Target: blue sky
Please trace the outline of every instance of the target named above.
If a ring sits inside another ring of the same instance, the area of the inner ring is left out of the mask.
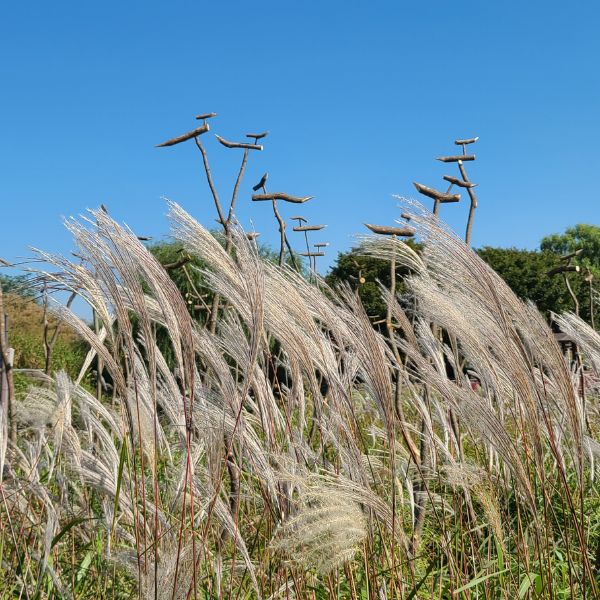
[[[600,5],[594,2],[377,1],[129,2],[4,2],[0,11],[0,256],[10,260],[29,254],[29,245],[67,253],[72,244],[59,219],[105,203],[114,216],[141,234],[163,238],[168,232],[164,196],[179,202],[205,224],[212,225],[215,214],[194,143],[156,150],[155,144],[195,127],[197,112],[218,112],[211,129],[227,138],[240,140],[247,131],[270,130],[263,153],[253,153],[240,195],[238,217],[246,227],[251,221],[267,242],[276,243],[276,227],[268,205],[249,202],[251,185],[267,170],[271,189],[316,197],[300,209],[311,221],[329,224],[318,240],[331,242],[328,262],[352,243],[363,222],[390,223],[399,215],[393,194],[415,196],[412,181],[443,188],[442,174],[455,174],[456,166],[433,161],[435,156],[454,152],[453,139],[478,135],[477,161],[467,166],[472,179],[480,184],[473,245],[535,247],[543,236],[579,222],[599,223],[600,213],[597,190],[600,89]],[[211,134],[204,138],[221,196],[229,196],[241,154],[218,146]],[[441,215],[462,233],[468,206],[445,206]],[[298,212],[298,207],[283,208],[287,216]],[[303,240],[291,238],[300,249]]]

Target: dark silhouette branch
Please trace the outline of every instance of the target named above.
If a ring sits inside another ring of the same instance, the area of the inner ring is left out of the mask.
[[[246,136],[248,138],[253,138],[256,140],[262,139],[266,137],[267,136],[269,132],[265,131],[266,132],[258,133],[247,133]]]
[[[183,266],[191,261],[191,259],[189,256],[185,256],[172,263],[168,263],[163,265],[163,268],[168,271],[171,270],[175,270]]]

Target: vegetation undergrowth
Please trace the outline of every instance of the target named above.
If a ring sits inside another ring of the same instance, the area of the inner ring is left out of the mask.
[[[92,213],[92,220],[67,222],[77,245],[78,261],[40,253],[50,268],[40,273],[66,291],[76,291],[93,309],[99,325],[94,331],[66,305],[52,309],[87,345],[86,367],[96,366],[110,385],[95,393],[82,384],[84,375],[69,367],[39,378],[16,402],[17,436],[4,441],[0,505],[0,592],[3,598],[401,598],[598,598],[600,503],[595,482],[599,426],[600,336],[575,314],[560,316],[560,326],[578,345],[577,361],[565,358],[543,316],[531,305],[520,301],[498,275],[436,218],[415,203],[404,202],[421,245],[419,252],[396,238],[365,238],[361,253],[397,263],[407,274],[400,295],[379,290],[393,320],[392,335],[374,328],[357,294],[347,284],[330,289],[324,281],[262,259],[254,242],[232,223],[228,248],[175,203],[169,203],[173,235],[201,272],[207,291],[219,298],[215,330],[199,319],[155,254],[101,210]]]

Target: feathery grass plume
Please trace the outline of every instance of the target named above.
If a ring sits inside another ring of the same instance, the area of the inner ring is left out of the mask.
[[[572,313],[565,313],[556,317],[556,321],[561,331],[566,334],[575,341],[585,362],[591,367],[596,374],[600,374],[600,334],[578,316]]]
[[[594,435],[598,421],[598,387],[589,374],[600,367],[600,338],[571,317],[564,317],[563,329],[577,337],[585,367],[569,368],[542,318],[533,308],[518,301],[502,281],[436,219],[414,204],[412,222],[426,244],[422,256],[400,241],[384,238],[364,240],[364,251],[409,266],[408,294],[400,299],[381,289],[393,315],[396,346],[373,328],[358,297],[346,287],[334,291],[320,281],[315,285],[290,269],[262,262],[238,226],[231,227],[231,252],[176,204],[169,204],[174,234],[208,266],[203,273],[209,287],[224,299],[215,333],[193,322],[180,295],[165,272],[130,232],[102,214],[67,223],[79,246],[80,265],[46,254],[54,289],[77,290],[97,313],[102,326],[98,334],[71,311],[57,308],[92,346],[84,368],[98,355],[115,384],[112,399],[97,398],[62,374],[38,381],[19,404],[20,433],[16,446],[9,446],[0,507],[0,575],[19,569],[23,596],[75,581],[81,585],[79,550],[91,552],[96,596],[113,591],[111,577],[131,578],[131,588],[116,590],[116,594],[184,598],[196,594],[253,596],[297,595],[347,593],[353,596],[407,597],[423,576],[422,594],[441,594],[474,581],[502,560],[507,572],[473,585],[473,592],[508,598],[517,594],[523,573],[538,572],[555,595],[580,593],[587,538],[593,539],[595,497],[581,476],[580,453],[585,453],[592,477],[600,446]],[[427,503],[421,556],[411,556],[409,539],[417,510]],[[171,340],[174,356],[171,364],[158,348],[157,329]],[[399,432],[427,442],[419,454]],[[129,557],[129,573],[112,559],[122,553]],[[560,555],[565,556],[565,569],[556,568]],[[111,572],[101,566],[111,559]]]
[[[443,468],[444,480],[450,485],[457,488],[459,487],[472,492],[475,497],[479,502],[490,527],[502,548],[506,551],[502,522],[497,496],[494,491],[494,486],[498,484],[498,481],[492,482],[488,474],[479,466],[473,463],[467,462],[458,463],[454,461],[446,464]]]
[[[539,318],[534,318],[531,309],[519,301],[503,281],[473,252],[438,220],[426,213],[418,203],[412,203],[416,213],[410,220],[423,239],[425,246],[423,257],[426,270],[408,277],[407,284],[416,297],[419,311],[425,319],[446,330],[458,340],[461,352],[484,380],[487,388],[500,398],[516,397],[518,410],[524,414],[532,444],[540,461],[542,456],[541,441],[542,430],[553,426],[549,423],[540,423],[539,409],[548,405],[544,389],[538,385],[536,369],[537,365],[552,373],[557,384],[565,393],[565,409],[569,417],[571,443],[578,447],[581,434],[579,411],[572,387],[567,384],[567,374],[561,354],[547,326],[542,326]],[[389,240],[382,249],[382,255],[389,255]],[[377,246],[377,239],[370,243],[371,253]],[[414,259],[405,263],[414,267]]]
[[[367,523],[359,504],[341,485],[336,485],[312,473],[297,482],[299,498],[293,513],[283,524],[271,542],[271,548],[285,555],[293,562],[306,569],[313,569],[321,575],[326,575],[354,557],[367,535]]]
[[[63,442],[75,462],[79,458],[81,449],[78,436],[72,426],[72,385],[65,371],[60,371],[55,374],[53,379],[48,378],[49,387],[30,386],[26,396],[16,404],[16,414],[19,422],[30,427],[38,432],[41,438],[45,438],[47,432],[52,441],[52,446],[50,460],[48,467],[48,477],[52,477],[58,457],[63,450]]]
[[[188,597],[188,592],[192,583],[192,576],[194,564],[194,560],[191,547],[186,546],[178,552],[178,543],[176,535],[169,531],[159,542],[160,548],[158,561],[155,565],[153,558],[144,559],[144,567],[140,572],[140,582],[139,597],[145,600],[164,599],[184,600]],[[114,563],[124,565],[134,578],[138,576],[138,568],[136,555],[122,550],[114,556]]]

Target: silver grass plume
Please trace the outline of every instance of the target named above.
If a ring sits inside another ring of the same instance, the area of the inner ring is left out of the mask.
[[[284,522],[271,543],[272,549],[281,553],[305,569],[313,569],[321,575],[325,575],[353,558],[360,548],[367,535],[367,525],[365,517],[356,499],[341,486],[335,485],[329,481],[313,474],[297,482],[299,498],[296,508],[290,517]]]

